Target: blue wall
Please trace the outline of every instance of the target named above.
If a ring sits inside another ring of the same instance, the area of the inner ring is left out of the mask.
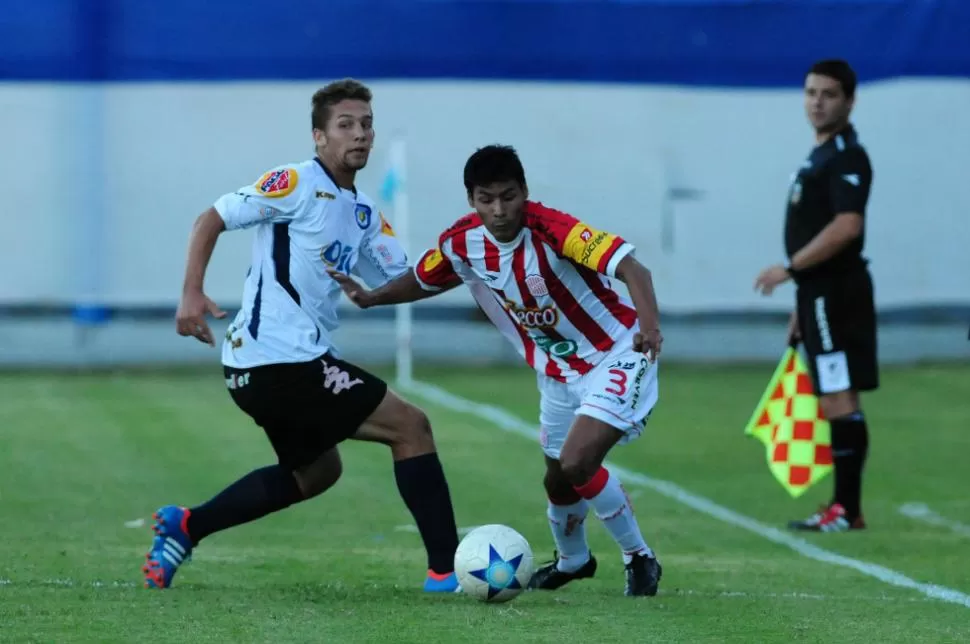
[[[807,64],[819,57],[847,57],[865,81],[902,76],[970,77],[970,0],[719,0],[290,0],[275,3],[255,0],[11,0],[0,15],[0,79],[80,81],[320,79],[349,76],[367,79],[417,78],[504,79],[641,82],[725,86],[799,86]]]

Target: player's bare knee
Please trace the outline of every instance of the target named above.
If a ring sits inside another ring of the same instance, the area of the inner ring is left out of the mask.
[[[595,458],[579,453],[563,453],[560,458],[560,466],[563,476],[569,483],[572,487],[581,486],[590,480],[599,468],[599,464]]]
[[[338,459],[328,459],[326,463],[315,463],[292,472],[305,500],[319,495],[335,485],[342,474],[342,462]]]
[[[549,465],[550,459],[547,459],[547,466],[543,480],[543,484],[548,498],[558,504],[566,504],[578,501],[579,497],[573,486],[563,473],[558,461],[552,461],[555,465]]]
[[[398,435],[400,443],[416,448],[429,449],[434,450],[434,440],[430,421],[424,411],[410,404],[405,406],[405,410],[400,419]]]

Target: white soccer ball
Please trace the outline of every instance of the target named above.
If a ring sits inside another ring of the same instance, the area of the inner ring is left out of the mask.
[[[459,544],[455,556],[455,570],[462,592],[485,602],[505,602],[519,595],[527,586],[534,572],[533,553],[527,540],[515,530],[505,525],[493,524],[478,527],[468,533]]]

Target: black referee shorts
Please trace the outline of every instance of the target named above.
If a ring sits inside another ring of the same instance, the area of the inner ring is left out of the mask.
[[[803,343],[808,356],[816,393],[822,395],[848,390],[869,391],[879,388],[876,316],[872,280],[867,268],[839,275],[812,280],[797,286],[797,315]]]
[[[322,454],[353,435],[365,420],[377,409],[388,389],[386,382],[358,367],[328,354],[313,361],[289,364],[276,364],[240,369],[224,366],[227,387],[234,402],[266,432],[282,466],[295,470],[312,463]]]

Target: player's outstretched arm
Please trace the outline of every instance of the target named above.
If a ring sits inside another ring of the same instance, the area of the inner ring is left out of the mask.
[[[615,276],[626,284],[637,312],[640,329],[634,339],[634,350],[648,354],[648,359],[653,360],[659,355],[663,339],[660,329],[658,305],[650,271],[632,256],[628,255],[619,262],[615,271]]]
[[[181,299],[176,315],[177,332],[183,336],[192,336],[214,347],[214,339],[205,317],[207,312],[218,319],[225,317],[226,313],[204,294],[203,286],[205,273],[219,235],[225,230],[224,221],[215,208],[210,207],[196,219],[190,237],[187,262]]]
[[[376,306],[400,304],[429,298],[444,292],[458,285],[460,281],[439,290],[432,291],[424,289],[418,281],[413,270],[406,271],[394,279],[373,290],[368,290],[352,278],[342,273],[332,270],[328,270],[329,274],[341,287],[350,300],[363,309]]]

